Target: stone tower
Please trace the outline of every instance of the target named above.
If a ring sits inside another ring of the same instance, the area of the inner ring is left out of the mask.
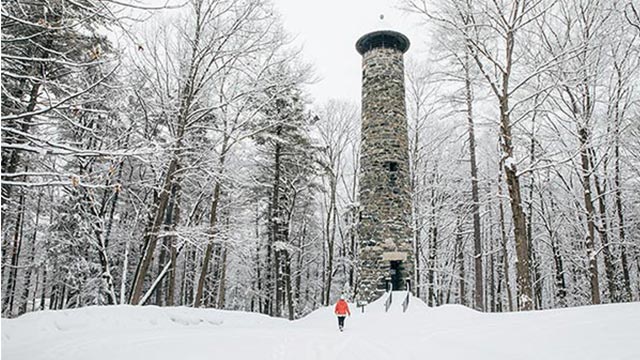
[[[359,232],[360,241],[358,298],[369,302],[377,298],[391,285],[394,290],[404,290],[408,281],[413,281],[414,267],[411,222],[411,200],[409,174],[408,139],[405,100],[403,55],[411,44],[405,35],[394,31],[376,31],[363,36],[356,42],[356,49],[363,56],[362,75],[362,111],[360,189],[361,214]]]

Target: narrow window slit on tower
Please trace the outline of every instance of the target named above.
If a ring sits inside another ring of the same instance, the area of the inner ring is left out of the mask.
[[[390,161],[386,161],[384,164],[385,169],[390,172],[397,172],[398,170],[398,163],[396,162]]]
[[[390,188],[395,190],[396,186],[397,175],[398,169],[398,163],[393,161],[386,161],[384,164],[385,171],[386,169],[388,173],[388,185]],[[393,192],[396,193],[396,191]]]

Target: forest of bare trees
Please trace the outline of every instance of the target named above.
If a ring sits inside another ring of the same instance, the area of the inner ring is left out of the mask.
[[[572,0],[562,1],[484,1],[450,0],[437,3],[411,0],[403,2],[407,11],[420,15],[440,50],[433,57],[448,66],[415,68],[416,75],[409,74],[408,96],[409,123],[414,134],[417,164],[414,168],[416,197],[422,200],[416,208],[421,253],[428,276],[420,278],[421,287],[428,289],[428,302],[435,305],[455,301],[486,311],[525,310],[638,300],[640,281],[638,205],[640,201],[638,142],[640,92],[638,88],[640,47],[636,7],[629,1]],[[422,89],[446,84],[446,90],[435,92]],[[441,104],[442,110],[429,112],[432,103]]]
[[[2,317],[13,317],[31,311],[114,304],[208,307],[245,310],[294,319],[332,302],[341,294],[354,295],[358,280],[358,185],[360,130],[359,106],[341,98],[314,104],[305,89],[314,79],[312,65],[305,63],[272,4],[266,0],[189,0],[181,6],[148,7],[98,0],[53,1],[5,2],[2,7]],[[416,265],[415,294],[432,306],[457,302],[481,311],[502,312],[640,300],[640,9],[630,0],[404,0],[398,5],[421,20],[423,38],[410,41],[430,43],[430,54],[408,54],[405,82],[410,145],[413,228]]]

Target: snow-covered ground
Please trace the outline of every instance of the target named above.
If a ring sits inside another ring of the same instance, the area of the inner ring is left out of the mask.
[[[85,360],[113,360],[280,359],[302,360],[309,359],[386,359],[471,359],[478,360],[489,359],[634,360],[640,359],[640,303],[595,306],[536,312],[497,314],[482,314],[461,306],[446,306],[431,308],[413,297],[408,312],[401,312],[402,293],[394,293],[394,304],[388,313],[384,313],[384,298],[369,305],[364,314],[352,307],[353,316],[347,319],[345,332],[339,333],[331,308],[320,309],[300,320],[292,322],[252,313],[184,308],[135,307],[131,306],[93,307],[74,310],[37,312],[16,319],[2,320],[2,360],[40,360],[44,359]]]

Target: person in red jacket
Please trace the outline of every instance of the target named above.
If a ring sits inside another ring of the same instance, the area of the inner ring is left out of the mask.
[[[335,310],[334,311],[338,318],[339,330],[343,332],[344,322],[344,321],[347,315],[350,316],[350,311],[347,303],[344,299],[344,295],[341,295],[339,300],[338,301],[335,306]]]

